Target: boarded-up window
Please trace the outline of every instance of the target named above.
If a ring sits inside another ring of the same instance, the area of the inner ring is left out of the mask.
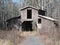
[[[32,10],[27,10],[27,18],[30,19],[32,18]]]

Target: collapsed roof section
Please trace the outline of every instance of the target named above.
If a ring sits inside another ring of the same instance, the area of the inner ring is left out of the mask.
[[[20,19],[22,17],[20,16],[16,16],[18,17],[13,17],[9,19],[6,20],[6,22],[10,21],[14,19]]]

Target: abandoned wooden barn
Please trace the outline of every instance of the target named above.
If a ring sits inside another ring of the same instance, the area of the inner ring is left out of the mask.
[[[37,24],[40,24],[41,22],[41,20],[39,16],[38,18],[39,14],[42,15],[46,14],[45,13],[45,11],[37,9],[37,8],[31,6],[27,6],[21,9],[19,9],[19,13],[21,13],[19,15],[21,16],[14,17],[7,20],[6,19],[7,25],[7,27],[10,29],[14,28],[14,27],[23,31],[30,31],[37,30]]]
[[[27,6],[25,7],[21,9],[20,8],[21,18],[22,26],[22,30],[26,30],[30,31],[35,30],[37,29],[38,17],[38,9],[34,7],[30,6]]]

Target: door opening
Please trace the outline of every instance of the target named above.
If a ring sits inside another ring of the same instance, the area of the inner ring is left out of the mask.
[[[22,24],[22,31],[33,31],[32,28],[32,21],[24,21]]]

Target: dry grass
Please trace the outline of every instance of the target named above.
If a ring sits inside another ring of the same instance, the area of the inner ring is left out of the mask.
[[[41,42],[45,44],[46,45],[60,45],[60,41],[59,40],[51,39],[54,37],[50,38],[46,35],[44,34],[40,34]]]
[[[30,32],[29,30],[29,32],[25,32],[24,30],[24,32],[20,32],[20,31],[14,29],[14,30],[7,31],[5,30],[6,31],[0,30],[0,45],[21,45],[21,44],[25,39],[25,38],[29,36],[34,36],[39,34],[35,31]]]
[[[38,31],[26,32],[21,32],[17,30],[6,31],[0,30],[0,45],[20,45],[23,40],[25,40],[25,37],[32,36],[39,35],[40,37],[41,42],[45,44],[46,45],[60,45],[60,41],[59,40],[55,40],[51,38],[50,38],[45,34],[39,33]]]
[[[0,45],[15,45],[9,40],[4,40],[0,39]]]
[[[38,35],[37,31],[31,31],[33,32],[29,31],[27,32],[23,32],[22,31],[21,36],[27,37],[28,36],[33,36]]]
[[[21,43],[25,37],[24,37],[20,35],[22,33],[16,30],[6,31],[0,30],[0,45],[17,45]]]

